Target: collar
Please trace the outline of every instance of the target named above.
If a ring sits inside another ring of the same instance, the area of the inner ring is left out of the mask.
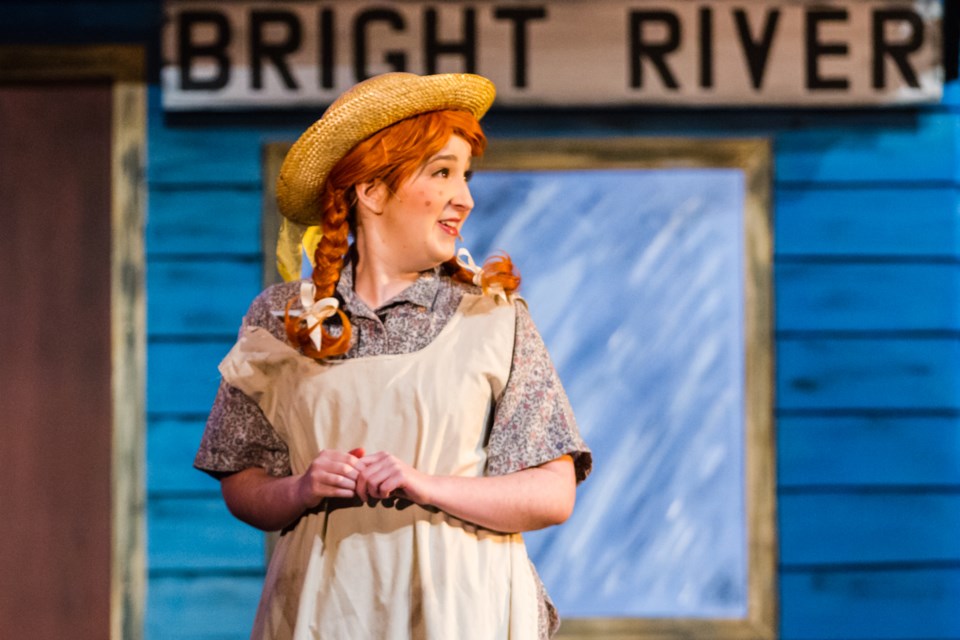
[[[343,303],[343,308],[348,314],[376,318],[376,312],[402,303],[407,303],[422,307],[430,311],[434,305],[440,288],[441,272],[440,266],[420,273],[416,281],[393,298],[386,302],[378,310],[371,310],[366,304],[354,291],[354,261],[350,260],[343,266],[336,289],[336,293]]]

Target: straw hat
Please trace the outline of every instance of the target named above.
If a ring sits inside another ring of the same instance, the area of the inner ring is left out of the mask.
[[[469,111],[479,120],[491,106],[495,96],[495,87],[489,79],[473,74],[443,74],[423,76],[397,72],[376,76],[358,84],[341,95],[312,126],[305,131],[288,152],[280,171],[277,184],[277,200],[280,213],[290,220],[301,225],[317,225],[321,220],[320,198],[328,173],[354,146],[378,131],[407,118],[426,112],[448,109]]]

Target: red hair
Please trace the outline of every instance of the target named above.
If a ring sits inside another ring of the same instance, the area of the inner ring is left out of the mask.
[[[486,147],[486,139],[475,116],[465,111],[445,110],[421,114],[401,121],[374,134],[358,144],[337,163],[328,175],[321,198],[323,236],[315,251],[315,266],[311,276],[316,289],[315,300],[333,296],[349,247],[349,234],[354,228],[355,185],[380,179],[392,194],[422,167],[424,162],[442,149],[452,135],[459,136],[469,143],[473,157],[481,156]],[[286,332],[291,343],[299,348],[303,354],[318,360],[345,353],[350,346],[351,324],[342,310],[338,310],[343,329],[340,336],[333,336],[323,327],[321,349],[316,349],[309,335],[314,326],[307,326],[287,313],[285,319]],[[520,278],[507,254],[487,259],[483,266],[480,279],[483,289],[499,284],[508,295],[519,287]],[[444,263],[445,270],[456,280],[472,284],[474,276],[472,272],[460,266],[454,256]]]

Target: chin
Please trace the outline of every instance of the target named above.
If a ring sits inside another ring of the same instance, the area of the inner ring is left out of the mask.
[[[416,260],[417,267],[416,271],[420,272],[434,269],[453,257],[454,253],[452,252],[448,254],[436,252],[430,252],[430,253],[421,257],[420,259]]]
[[[436,266],[454,257],[456,252],[455,242],[451,241],[448,246],[437,247],[429,253],[429,258],[434,264]]]

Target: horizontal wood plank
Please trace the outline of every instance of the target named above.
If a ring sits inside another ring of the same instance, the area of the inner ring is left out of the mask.
[[[262,197],[260,191],[237,189],[155,189],[149,195],[149,214],[146,229],[146,246],[148,258],[171,255],[195,255],[207,258],[221,256],[259,257],[261,250],[261,219]]]
[[[900,118],[895,126],[839,126],[827,115],[809,118],[809,126],[776,131],[776,181],[784,183],[885,182],[958,182],[955,155],[958,151],[957,131],[960,127],[960,113],[919,111],[909,118]],[[150,96],[150,138],[148,178],[152,185],[216,185],[258,190],[261,178],[261,147],[266,141],[294,141],[308,123],[273,128],[213,125],[199,127],[167,125],[163,118],[159,88],[153,87]],[[563,117],[532,123],[515,114],[505,114],[499,118],[491,118],[491,134],[508,134],[520,124],[524,126],[524,135],[568,135],[571,130],[580,135],[651,135],[649,119],[638,119],[630,115],[608,117],[609,124],[602,126],[588,115]],[[737,135],[768,135],[771,131],[758,122],[755,130],[737,114],[712,119],[705,133]],[[677,135],[685,119],[674,114],[668,121],[676,123],[672,131],[659,131],[661,135]]]
[[[792,489],[821,486],[844,487],[887,486],[960,486],[960,418],[931,417],[853,416],[809,417],[783,416],[777,420],[778,487]]]
[[[958,165],[960,154],[960,113],[918,111],[911,120],[898,127],[873,128],[863,127],[812,128],[777,132],[775,147],[775,182],[780,183],[886,182],[956,183],[959,174]]]
[[[944,84],[944,90],[942,104],[947,107],[952,111],[960,111],[960,80],[954,80]]]
[[[162,497],[180,493],[219,495],[220,489],[219,483],[207,474],[193,468],[192,463],[198,448],[205,424],[203,419],[153,419],[148,422],[147,435],[147,448],[149,459],[147,467],[147,492],[152,497]]]
[[[960,188],[892,188],[882,185],[874,187],[837,187],[780,185],[774,192],[776,257],[811,256],[960,257]]]
[[[150,640],[241,640],[249,638],[263,581],[261,576],[237,576],[212,574],[203,576],[175,576],[151,577],[148,586],[148,605],[146,609],[146,637]]]
[[[239,521],[229,513],[220,495],[209,498],[165,498],[151,497],[148,507],[148,546],[151,570],[167,571],[198,570],[237,570],[258,571],[264,568],[264,533]]]
[[[841,493],[781,494],[778,499],[781,565],[852,564],[928,562],[960,563],[960,486],[957,491],[952,493],[926,492],[919,489],[914,492],[847,492]]]
[[[296,140],[310,122],[290,128],[275,128],[219,124],[211,124],[203,126],[170,125],[164,117],[159,86],[151,86],[149,94],[149,144],[148,181],[151,186],[201,185],[260,190],[262,182],[261,156],[263,143]]]
[[[216,367],[229,351],[233,343],[233,339],[186,343],[174,342],[156,342],[148,344],[148,353],[147,414],[195,414],[206,415],[210,410],[221,377]]]
[[[960,383],[957,378],[960,367],[960,341],[949,338],[885,339],[871,338],[780,338],[777,343],[777,400],[779,410],[842,409],[913,409],[957,410],[960,406]]]
[[[236,336],[243,317],[252,301],[261,289],[261,266],[259,262],[184,261],[170,262],[153,260],[150,264],[147,284],[149,304],[148,311],[148,336],[203,336],[222,337]]]
[[[945,567],[941,569],[838,571],[810,571],[784,572],[781,577],[781,640],[919,640],[960,638],[960,617],[957,613],[957,604],[960,600],[960,568]]]
[[[776,307],[776,329],[783,331],[897,331],[954,331],[960,328],[960,264],[845,264],[781,263],[775,267]]]
[[[932,183],[954,184],[958,181],[957,154],[960,147],[957,132],[960,127],[960,113],[938,107],[929,109],[773,110],[730,111],[666,110],[562,110],[545,117],[542,109],[500,111],[495,108],[483,123],[492,140],[515,137],[614,137],[647,136],[771,137],[774,141],[777,186],[805,184],[910,183],[925,185]]]

